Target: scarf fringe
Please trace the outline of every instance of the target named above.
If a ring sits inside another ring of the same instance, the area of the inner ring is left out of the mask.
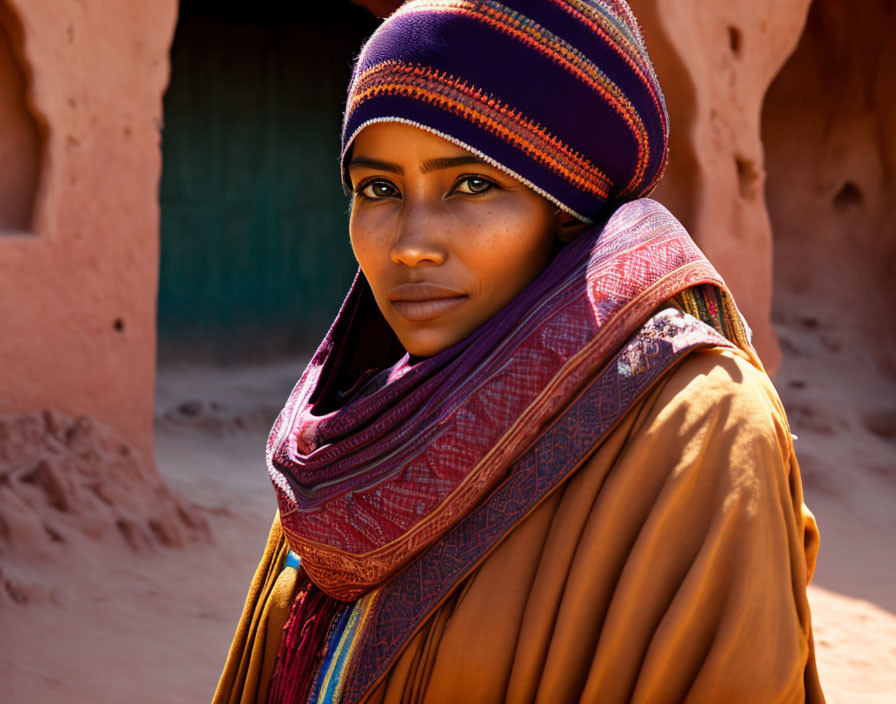
[[[330,623],[344,603],[328,596],[313,584],[309,582],[295,597],[290,614],[284,626],[266,704],[305,704],[321,657],[325,648]]]

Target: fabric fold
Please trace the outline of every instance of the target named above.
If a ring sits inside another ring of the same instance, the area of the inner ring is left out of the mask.
[[[282,532],[278,513],[274,519],[264,552],[251,583],[244,608],[221,676],[213,700],[213,704],[266,704],[271,677],[273,673],[282,636],[282,630],[292,609],[297,590],[298,577],[296,569],[284,567],[289,548]]]

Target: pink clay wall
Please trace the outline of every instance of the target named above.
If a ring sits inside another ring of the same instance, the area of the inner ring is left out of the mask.
[[[834,0],[814,0],[807,27],[796,51],[771,88],[763,113],[763,132],[769,167],[769,210],[776,227],[776,292],[804,311],[828,308],[828,317],[842,321],[857,348],[860,339],[874,362],[892,378],[896,378],[896,235],[893,207],[896,202],[896,4],[889,0],[866,0],[855,5]]]
[[[708,3],[704,0],[631,0],[631,5],[639,19],[668,102],[671,123],[670,164],[666,177],[654,195],[677,215],[726,280],[754,332],[754,343],[768,370],[773,373],[780,365],[780,351],[771,323],[772,284],[772,230],[765,198],[766,166],[761,130],[761,109],[769,86],[798,44],[812,0],[728,0],[723,3]]]
[[[10,414],[51,408],[72,416],[85,415],[109,425],[151,463],[155,357],[155,310],[159,249],[159,210],[157,192],[161,163],[159,147],[162,98],[168,78],[168,54],[176,19],[177,0],[0,0],[0,18],[7,33],[18,24],[25,39],[18,48],[10,41],[22,74],[27,77],[27,99],[34,124],[43,126],[44,144],[30,233],[0,231],[0,413]],[[23,111],[0,108],[0,127],[22,118]],[[25,172],[35,152],[23,146]]]

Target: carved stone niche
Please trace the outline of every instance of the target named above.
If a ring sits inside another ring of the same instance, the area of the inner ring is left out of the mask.
[[[40,177],[42,138],[40,123],[35,119],[28,101],[30,74],[23,58],[24,32],[19,21],[5,2],[0,0],[0,235],[31,232],[35,199]]]

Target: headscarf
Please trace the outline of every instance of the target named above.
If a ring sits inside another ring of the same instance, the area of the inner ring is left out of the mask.
[[[513,176],[567,212],[586,222],[595,222],[608,207],[648,195],[660,179],[667,159],[668,119],[663,96],[634,14],[623,0],[416,0],[406,3],[384,22],[366,43],[355,66],[348,95],[342,133],[342,169],[344,185],[350,187],[346,159],[355,135],[368,124],[386,121],[409,123],[449,140]]]

